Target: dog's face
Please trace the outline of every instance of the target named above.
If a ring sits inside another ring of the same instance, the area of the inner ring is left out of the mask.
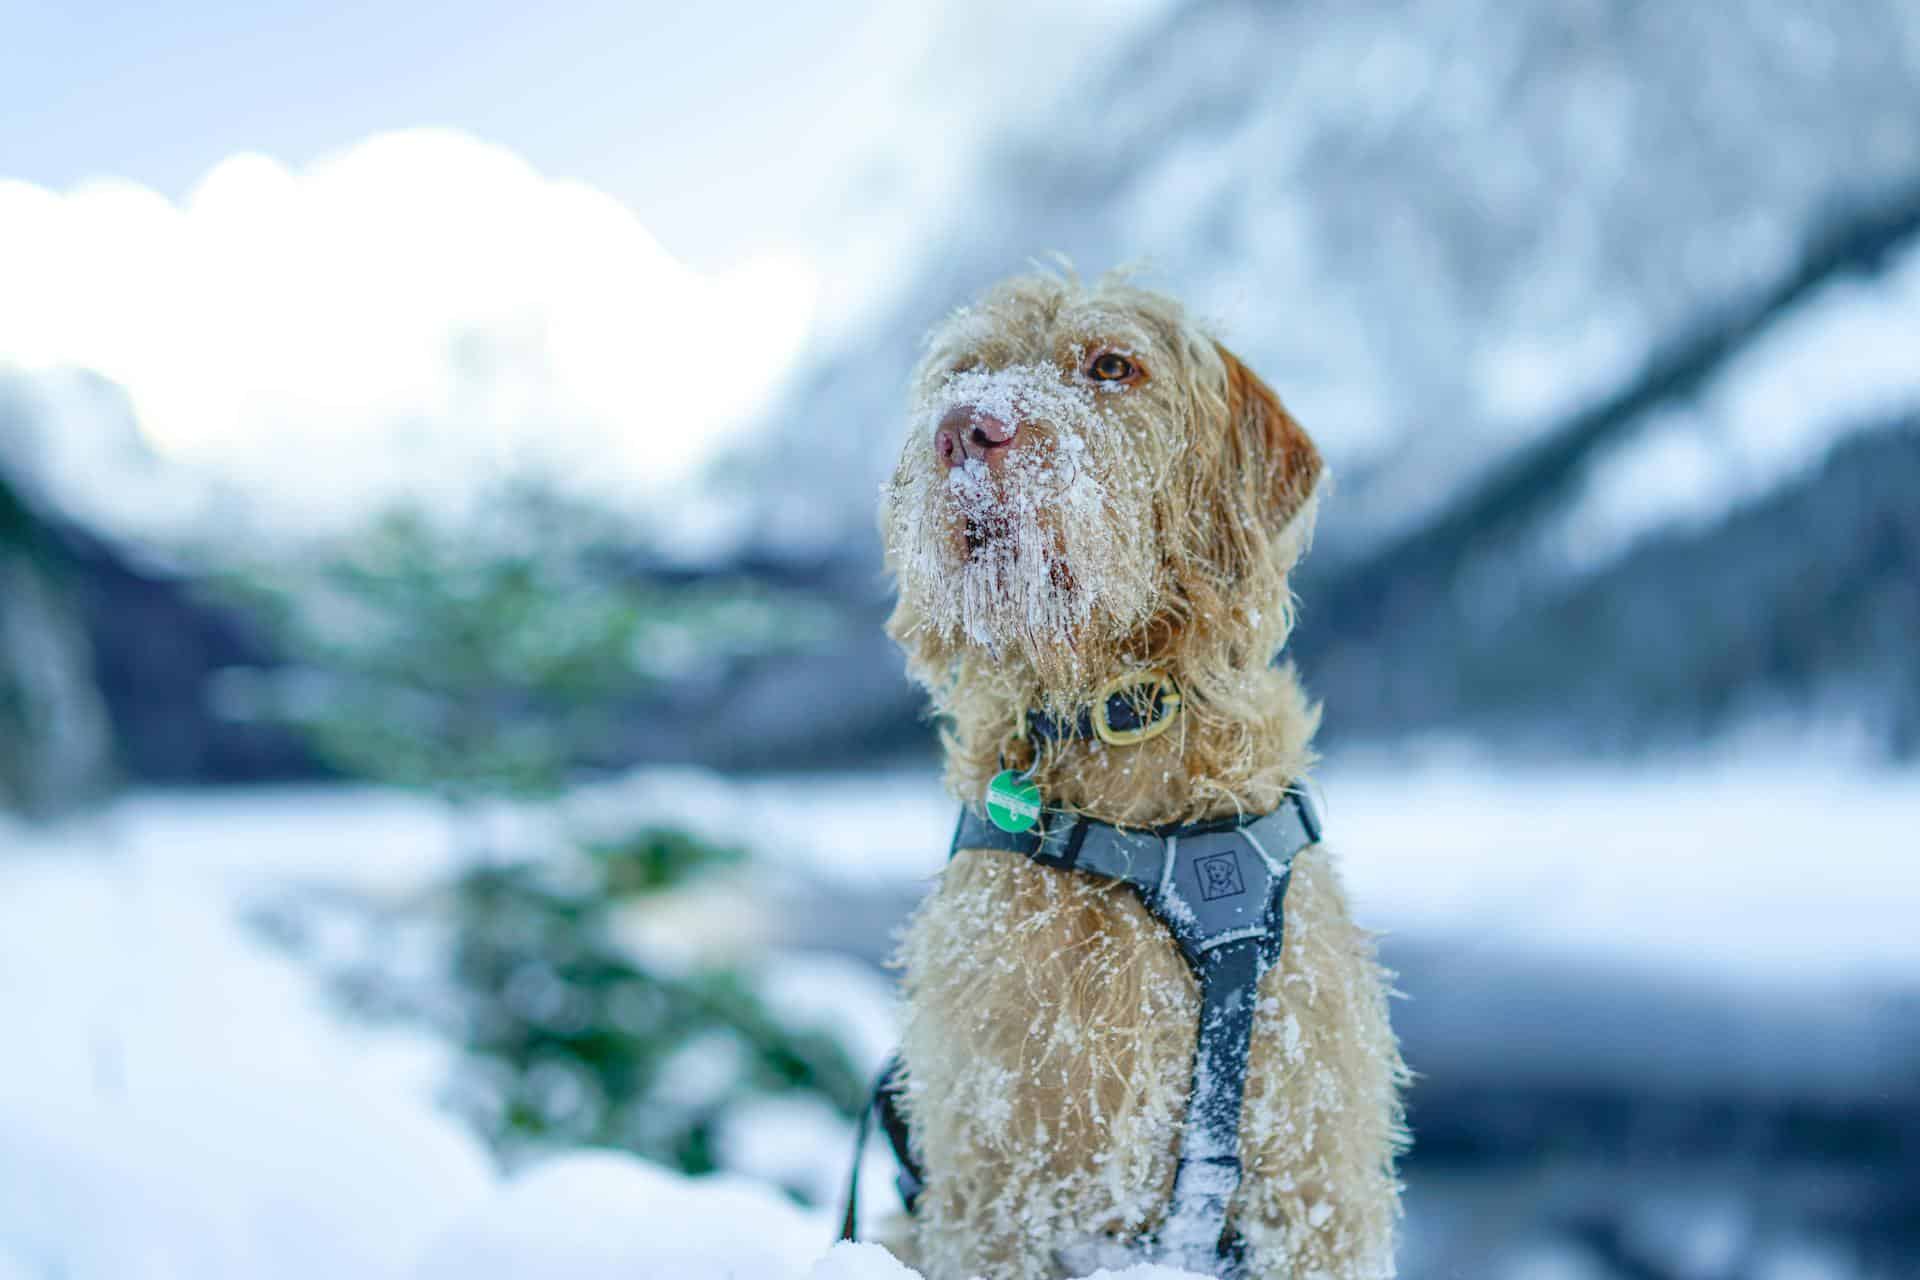
[[[1267,388],[1231,355],[1190,324],[1172,299],[1114,282],[1088,288],[1048,278],[1021,278],[1004,283],[937,329],[914,383],[909,429],[896,473],[884,493],[883,534],[902,597],[895,630],[933,657],[971,647],[995,656],[1023,653],[1049,684],[1096,678],[1112,647],[1154,623],[1176,629],[1227,598],[1277,554],[1298,556],[1320,467],[1316,449]]]

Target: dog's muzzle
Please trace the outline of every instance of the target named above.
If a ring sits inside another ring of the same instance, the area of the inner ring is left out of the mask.
[[[943,415],[936,427],[934,435],[934,449],[937,461],[950,469],[975,460],[996,468],[1018,441],[1017,425],[1011,425],[975,405],[955,405]]]

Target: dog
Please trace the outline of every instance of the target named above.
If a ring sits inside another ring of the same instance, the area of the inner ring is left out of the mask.
[[[882,494],[881,534],[899,599],[887,626],[941,721],[948,787],[963,804],[979,807],[995,774],[1017,766],[1057,808],[1133,829],[1269,812],[1309,770],[1318,715],[1289,666],[1272,665],[1294,623],[1288,575],[1310,543],[1323,473],[1318,449],[1269,388],[1171,299],[1113,275],[1089,285],[1067,275],[1011,278],[936,327],[914,379],[906,446]],[[1125,1263],[1167,1216],[1196,1050],[1199,983],[1168,931],[1126,886],[1000,850],[960,848],[902,935],[901,1109],[926,1183],[897,1252],[933,1280],[1040,1280]],[[1352,917],[1330,852],[1315,842],[1293,861],[1280,960],[1260,979],[1238,1137],[1243,1175],[1229,1209],[1245,1275],[1267,1280],[1378,1280],[1392,1275],[1406,1073],[1388,1020],[1389,977]],[[1134,672],[1163,672],[1179,691],[1178,719],[1149,741],[1034,740],[1026,729],[1035,710],[1066,722]]]

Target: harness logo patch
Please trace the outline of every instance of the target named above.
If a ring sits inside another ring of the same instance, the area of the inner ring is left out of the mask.
[[[1228,850],[1198,859],[1196,865],[1203,899],[1210,901],[1242,894],[1245,890],[1236,851]]]

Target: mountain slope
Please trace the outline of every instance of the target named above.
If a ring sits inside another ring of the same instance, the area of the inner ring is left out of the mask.
[[[768,530],[809,529],[815,543],[866,537],[871,499],[903,422],[900,394],[926,326],[983,286],[1053,249],[1090,269],[1142,261],[1267,375],[1322,443],[1343,483],[1323,530],[1322,551],[1337,559],[1421,524],[1508,447],[1627,381],[1661,343],[1778,277],[1835,216],[1888,199],[1920,174],[1920,136],[1909,127],[1920,68],[1920,16],[1895,0],[1754,4],[1733,15],[1664,6],[1535,5],[1522,11],[1456,2],[1257,5],[1222,0],[1181,6],[1138,29],[1106,62],[1091,65],[1064,48],[1054,83],[991,83],[992,94],[1031,103],[976,155],[970,176],[937,207],[900,210],[920,222],[921,250],[894,306],[818,359],[742,467],[756,489],[783,496]]]
[[[1484,723],[1565,721],[1602,740],[1688,742],[1775,714],[1793,725],[1841,721],[1856,738],[1910,757],[1920,753],[1920,683],[1914,663],[1920,616],[1920,413],[1848,439],[1816,470],[1705,530],[1676,530],[1642,543],[1604,572],[1581,581],[1515,623],[1499,643],[1482,643],[1462,657],[1459,701]]]
[[[1728,667],[1688,622],[1701,586],[1649,566],[1668,553],[1694,573],[1751,579],[1742,608],[1759,632],[1788,627],[1799,606],[1781,566],[1797,562],[1888,608],[1879,569],[1850,550],[1877,538],[1877,514],[1833,498],[1820,466],[1849,437],[1920,405],[1920,365],[1897,354],[1920,346],[1920,135],[1910,127],[1920,68],[1920,12],[1890,1],[1756,3],[1713,13],[1668,6],[1244,3],[1187,4],[1145,24],[1102,66],[1063,59],[1062,79],[983,148],[960,201],[930,212],[916,272],[872,328],[822,355],[739,482],[766,502],[763,544],[873,562],[872,491],[896,451],[905,378],[927,324],[1033,254],[1058,247],[1089,268],[1141,259],[1272,380],[1324,447],[1339,481],[1299,588],[1306,605],[1296,651],[1336,741],[1461,722],[1578,745],[1626,746],[1724,727],[1769,701],[1799,709],[1837,697],[1910,699],[1917,677],[1872,658],[1873,692],[1840,676],[1856,660],[1827,645]],[[1825,531],[1796,561],[1742,532],[1776,498]],[[1562,609],[1673,619],[1653,654],[1625,626],[1586,633]],[[1886,352],[1875,398],[1862,399],[1861,349]],[[1677,420],[1691,471],[1671,477]],[[1882,741],[1903,742],[1903,712],[1880,724]]]
[[[68,808],[91,795],[105,780],[108,762],[106,717],[91,671],[91,648],[82,618],[71,602],[72,567],[59,531],[30,505],[21,490],[0,466],[0,813],[15,811],[37,814]]]

